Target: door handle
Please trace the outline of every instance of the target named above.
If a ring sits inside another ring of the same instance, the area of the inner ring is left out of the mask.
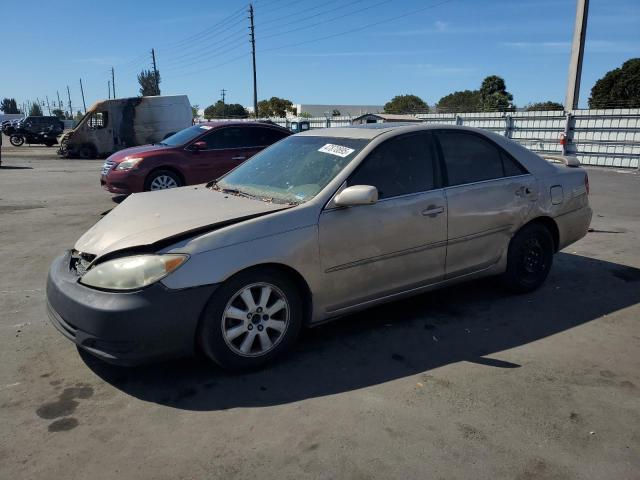
[[[247,158],[242,156],[238,156],[236,157],[232,157],[232,160],[244,160]]]
[[[439,206],[431,205],[424,210],[420,213],[424,216],[428,216],[432,218],[433,218],[440,214],[444,212],[444,206]]]
[[[523,197],[531,194],[533,192],[532,191],[529,187],[521,186],[515,191],[515,195],[517,196],[521,196]]]

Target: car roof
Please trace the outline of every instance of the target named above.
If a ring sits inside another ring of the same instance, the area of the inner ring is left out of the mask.
[[[412,122],[391,122],[389,123],[381,123],[361,124],[342,127],[325,128],[308,130],[297,134],[303,136],[321,136],[342,138],[365,139],[371,139],[388,132],[395,132],[399,133],[436,128],[456,128],[455,126],[444,124],[427,124]],[[458,128],[465,128],[465,127],[456,127]]]
[[[289,130],[275,123],[262,121],[207,121],[205,122],[200,122],[195,124],[196,126],[201,125],[208,126],[213,128],[217,128],[227,126],[257,126],[280,129],[289,132]]]

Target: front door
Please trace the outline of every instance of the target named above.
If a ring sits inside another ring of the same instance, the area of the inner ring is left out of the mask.
[[[376,204],[345,208],[330,208],[323,211],[319,220],[319,238],[321,265],[330,303],[329,312],[338,310],[440,280],[444,274],[447,230],[447,210],[444,192],[440,187],[439,174],[435,152],[428,132],[420,132],[391,138],[376,148],[353,173],[347,182],[348,186],[357,185],[373,185],[379,190],[379,200]]]
[[[448,208],[448,240],[446,270],[447,277],[454,277],[485,269],[498,262],[504,253],[513,234],[523,223],[528,215],[537,196],[537,185],[534,177],[506,152],[481,134],[456,130],[443,130],[436,133],[443,157],[448,179],[445,191]]]

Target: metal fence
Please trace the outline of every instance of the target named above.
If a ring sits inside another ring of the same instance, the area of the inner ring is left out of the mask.
[[[575,155],[582,164],[610,167],[627,168],[640,168],[640,109],[608,109],[606,110],[575,110],[571,111],[505,112],[443,114],[418,114],[417,117],[427,123],[437,124],[464,125],[490,130],[514,140],[526,147],[541,154],[566,154]],[[352,117],[319,117],[303,119],[309,121],[311,129],[344,126],[350,125]],[[288,128],[292,120],[283,118],[271,118],[273,122]]]

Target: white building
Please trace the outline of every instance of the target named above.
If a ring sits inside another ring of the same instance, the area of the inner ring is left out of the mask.
[[[312,117],[337,116],[348,116],[355,117],[370,113],[378,113],[383,112],[384,108],[383,105],[332,105],[310,104],[295,104],[292,106],[296,109],[297,115],[289,114],[286,116],[291,117],[299,116],[303,114],[308,114]]]

